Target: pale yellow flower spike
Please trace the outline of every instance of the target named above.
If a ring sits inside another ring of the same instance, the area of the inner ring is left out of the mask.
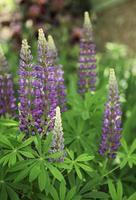
[[[41,27],[38,31],[38,41],[41,41],[42,43],[42,44],[46,45],[47,41],[46,40],[45,35],[42,28]]]
[[[61,107],[57,106],[56,111],[55,122],[54,131],[57,132],[61,132],[59,133],[63,132],[62,124],[61,115],[60,108]]]

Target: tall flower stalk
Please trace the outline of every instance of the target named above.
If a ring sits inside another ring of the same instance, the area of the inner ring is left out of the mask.
[[[60,106],[61,112],[63,112],[67,110],[66,101],[66,89],[64,79],[64,72],[63,67],[60,63],[59,65],[58,52],[53,39],[51,35],[48,36],[48,40],[49,48],[50,52],[52,55],[54,66],[56,66],[55,71],[57,79],[57,87],[58,103],[59,108]]]
[[[20,130],[27,133],[27,134],[31,134],[31,129],[32,115],[31,111],[32,103],[32,66],[32,56],[30,48],[26,39],[25,38],[22,42],[22,45],[20,53],[20,59],[19,78],[19,102],[20,100],[19,107],[19,112],[20,126]]]
[[[13,117],[17,116],[16,115],[16,100],[13,87],[13,81],[12,76],[9,72],[9,70],[8,63],[1,47],[0,48],[0,116],[4,116],[8,114],[9,115]]]
[[[88,12],[85,12],[84,16],[83,35],[80,42],[80,52],[79,63],[80,65],[78,70],[79,78],[78,85],[79,89],[79,93],[83,95],[85,92],[90,91],[95,91],[96,87],[96,59],[95,57],[96,53],[96,49],[95,51],[96,46],[93,39],[93,35],[92,26],[89,16]]]
[[[51,129],[53,125],[54,124],[53,119],[53,118],[55,115],[56,110],[55,112],[57,106],[60,106],[62,112],[66,110],[66,88],[65,88],[63,75],[64,73],[62,67],[58,62],[58,54],[53,38],[49,34],[48,39],[48,49],[47,60],[48,68],[47,66],[48,74],[47,88],[48,92],[48,102],[50,106],[49,115],[49,116],[51,119],[51,124],[52,122]]]
[[[104,117],[103,124],[102,133],[102,137],[99,151],[100,155],[106,155],[110,158],[114,158],[116,157],[116,153],[120,145],[121,129],[121,116],[122,114],[119,101],[118,86],[115,74],[114,69],[110,69],[109,84],[109,91],[107,103],[105,105]]]
[[[50,161],[58,161],[63,162],[64,158],[64,143],[63,130],[62,125],[61,114],[60,109],[58,106],[56,109],[55,120],[54,127],[52,131],[53,133],[53,141],[51,146],[50,153],[53,153],[60,152],[61,154],[60,158],[54,160],[54,159]]]

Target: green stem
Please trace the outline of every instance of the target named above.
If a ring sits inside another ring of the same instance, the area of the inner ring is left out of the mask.
[[[118,166],[117,166],[111,170],[103,175],[102,177],[104,177],[108,175],[120,167]]]

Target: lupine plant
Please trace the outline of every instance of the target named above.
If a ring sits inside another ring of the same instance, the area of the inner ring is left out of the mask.
[[[37,52],[37,57],[33,59],[31,48],[26,39],[23,40],[20,52],[20,60],[18,70],[18,95],[17,105],[15,100],[13,86],[13,81],[9,72],[6,59],[2,51],[0,51],[0,129],[0,200],[94,200],[100,199],[107,200],[136,200],[136,174],[135,170],[136,162],[136,139],[129,143],[124,136],[127,129],[125,124],[130,124],[130,120],[125,121],[125,114],[122,103],[122,95],[126,92],[120,90],[120,87],[117,68],[110,68],[105,72],[101,67],[101,77],[96,72],[95,43],[93,37],[93,25],[91,24],[88,12],[85,12],[84,18],[83,33],[79,46],[80,54],[77,78],[71,77],[70,81],[65,87],[64,70],[59,59],[58,52],[53,39],[51,35],[46,36],[42,28],[38,30]],[[98,78],[102,84],[96,87],[96,79]],[[103,74],[108,74],[109,78],[109,83],[107,77]],[[15,119],[13,113],[17,113]],[[66,87],[68,92],[66,93]]]

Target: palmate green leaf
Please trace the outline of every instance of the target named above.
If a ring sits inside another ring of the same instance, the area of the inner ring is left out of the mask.
[[[81,173],[80,169],[77,164],[74,164],[75,170],[79,178],[82,179],[82,173]]]
[[[81,161],[79,162],[84,161],[89,161],[93,159],[94,157],[95,156],[90,156],[87,154],[83,154],[79,155],[76,159],[76,161]]]
[[[17,160],[17,152],[11,152],[13,153],[9,154],[10,158],[8,164],[9,168],[10,167],[14,165],[15,165],[15,164]]]
[[[56,189],[51,185],[49,189],[50,194],[53,198],[53,200],[60,200]]]
[[[7,119],[3,118],[5,119],[0,119],[0,125],[8,127],[18,127],[19,123],[16,121],[11,119]]]
[[[25,134],[24,133],[20,133],[17,137],[17,141],[20,143],[21,143],[25,136]]]
[[[25,147],[30,145],[34,140],[34,137],[31,137],[29,138],[22,143],[18,148],[19,149],[21,149]]]
[[[30,167],[26,168],[23,170],[18,174],[17,175],[14,181],[16,184],[16,182],[20,182],[22,180],[26,177],[28,176],[30,169]]]
[[[42,169],[38,177],[38,183],[40,191],[42,192],[45,188],[47,180],[47,172],[44,168],[43,171]]]
[[[61,173],[57,168],[50,164],[49,163],[48,167],[50,171],[55,178],[61,182],[63,180],[64,182],[64,179]]]
[[[20,153],[24,156],[28,158],[34,158],[34,156],[30,151],[20,150],[19,153]]]
[[[117,200],[118,199],[115,187],[110,179],[108,181],[109,192],[112,198],[112,200]]]
[[[1,135],[0,138],[0,143],[2,146],[3,144],[5,148],[6,147],[10,149],[14,149],[14,147],[6,136]]]
[[[77,163],[77,165],[85,171],[92,172],[94,170],[92,168],[87,165],[81,163]]]
[[[67,149],[67,152],[69,156],[73,161],[74,159],[74,152],[70,150]]]
[[[31,164],[35,163],[35,160],[22,160],[23,161],[19,161],[18,163],[15,163],[17,164],[8,170],[11,172],[16,172],[24,169],[28,167],[28,165],[33,165]]]
[[[117,192],[118,200],[122,200],[123,193],[123,189],[121,181],[119,180],[117,184]]]
[[[65,200],[66,189],[65,182],[62,181],[60,185],[59,194],[60,192],[60,200]]]
[[[38,152],[39,155],[43,154],[42,153],[42,141],[39,135],[36,135],[34,138],[35,147]]]
[[[127,143],[126,142],[124,138],[121,139],[121,144],[127,154],[129,152]]]
[[[40,174],[38,176],[38,183],[40,191],[42,191],[46,189],[48,190],[50,183],[50,182],[47,170],[44,165],[44,164],[43,162],[40,166]]]
[[[35,180],[38,176],[40,173],[41,172],[39,163],[36,164],[31,168],[29,176],[29,181],[31,182]]]
[[[130,148],[129,153],[132,154],[136,149],[136,139],[135,139],[132,144]]]

